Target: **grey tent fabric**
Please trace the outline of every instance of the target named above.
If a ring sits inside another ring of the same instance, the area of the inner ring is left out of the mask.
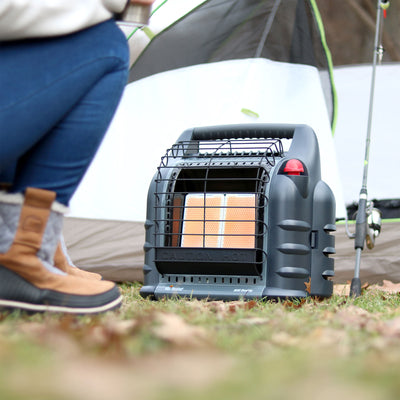
[[[384,221],[382,225],[382,230],[380,235],[376,240],[375,249],[369,250],[365,248],[361,256],[361,264],[360,277],[363,283],[379,283],[385,280],[390,280],[394,282],[400,282],[400,221]],[[354,241],[347,238],[345,231],[345,226],[342,224],[338,224],[335,236],[336,244],[335,267],[335,282],[340,283],[345,283],[353,278],[354,274],[355,258]],[[353,232],[355,227],[350,225],[349,229]]]
[[[76,265],[86,270],[99,273],[106,279],[118,282],[127,281],[143,281],[143,265],[144,223],[138,222],[73,218],[66,217],[64,221],[64,226],[63,233],[68,252],[71,258]]]
[[[104,278],[118,282],[127,281],[143,281],[143,269],[144,255],[143,248],[145,237],[144,222],[111,221],[70,218],[66,218],[64,226],[64,237],[71,257],[76,265],[89,271],[101,273]],[[361,265],[361,282],[380,283],[383,279],[400,283],[400,222],[390,222],[384,221],[381,234],[377,239],[375,248],[371,250],[365,249],[362,254]],[[354,242],[346,237],[344,224],[338,224],[335,234],[336,249],[335,260],[335,283],[345,283],[353,278],[355,259]]]

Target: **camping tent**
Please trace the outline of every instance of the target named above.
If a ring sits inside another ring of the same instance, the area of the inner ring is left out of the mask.
[[[193,11],[186,13],[195,3],[170,0],[151,18],[150,30],[159,34],[149,42],[148,37],[138,30],[130,41],[132,47],[136,41],[141,51],[134,63],[129,84],[102,147],[72,201],[70,218],[66,221],[64,233],[72,258],[81,267],[102,272],[106,278],[116,280],[142,280],[145,211],[148,186],[162,156],[184,129],[196,126],[248,122],[269,122],[306,123],[312,126],[318,137],[322,158],[322,176],[334,191],[337,202],[337,217],[344,218],[345,210],[339,171],[331,129],[335,121],[335,105],[330,78],[330,65],[314,1],[299,0],[273,1],[237,1],[215,0],[197,2]],[[178,3],[185,4],[183,16],[172,12]],[[163,9],[166,16],[162,18]]]

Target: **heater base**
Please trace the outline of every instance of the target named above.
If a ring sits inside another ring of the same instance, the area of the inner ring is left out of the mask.
[[[179,285],[170,285],[161,283],[156,287],[154,295],[156,299],[160,299],[164,297],[179,297],[203,299],[221,300],[228,301],[243,299],[262,299],[263,287],[259,286],[253,286],[250,288],[235,286],[228,288],[222,285]]]
[[[213,300],[231,301],[240,300],[278,300],[306,298],[308,295],[307,291],[295,290],[286,290],[278,288],[270,288],[260,285],[248,287],[237,285],[217,285],[213,284],[207,285],[202,284],[198,285],[167,284],[161,283],[155,286],[143,286],[140,292],[143,297],[150,297],[156,300],[175,297],[184,298],[191,298]]]

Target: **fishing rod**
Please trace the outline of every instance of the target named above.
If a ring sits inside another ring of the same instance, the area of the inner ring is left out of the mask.
[[[364,167],[362,185],[359,196],[358,210],[356,217],[356,226],[355,233],[348,236],[355,239],[354,247],[356,251],[356,257],[354,273],[350,288],[350,296],[357,297],[361,295],[360,265],[361,263],[361,253],[364,248],[365,243],[370,250],[374,247],[376,238],[379,234],[381,229],[381,214],[379,210],[373,207],[373,203],[368,200],[367,183],[369,160],[369,155],[371,136],[371,130],[373,109],[376,69],[377,61],[381,62],[384,50],[381,44],[383,22],[382,21],[382,16],[386,17],[386,11],[390,4],[388,0],[377,0],[377,11],[372,73],[370,95],[368,120],[364,162]]]

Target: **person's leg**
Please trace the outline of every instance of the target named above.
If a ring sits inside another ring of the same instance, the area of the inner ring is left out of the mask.
[[[110,282],[86,279],[54,269],[54,255],[61,236],[62,215],[52,209],[54,199],[67,204],[99,145],[118,103],[127,77],[128,55],[126,41],[120,30],[111,21],[91,29],[66,37],[41,41],[27,41],[0,45],[0,171],[10,173],[13,165],[18,161],[13,188],[21,198],[16,202],[13,194],[2,193],[0,197],[0,306],[37,311],[88,313],[106,311],[120,305],[122,300],[118,288]]]
[[[0,171],[0,190],[9,190],[14,180],[16,164],[15,162],[14,165],[9,165],[2,171]]]
[[[124,35],[111,20],[97,26],[73,35],[42,41],[26,41],[0,46],[0,57],[2,61],[0,68],[0,83],[4,89],[0,94],[0,172],[19,160],[12,189],[15,192],[23,192],[26,187],[36,187],[57,192],[57,200],[66,205],[77,187],[95,154],[112,118],[127,80],[128,62],[128,49]],[[4,79],[7,73],[11,75],[9,79]]]

